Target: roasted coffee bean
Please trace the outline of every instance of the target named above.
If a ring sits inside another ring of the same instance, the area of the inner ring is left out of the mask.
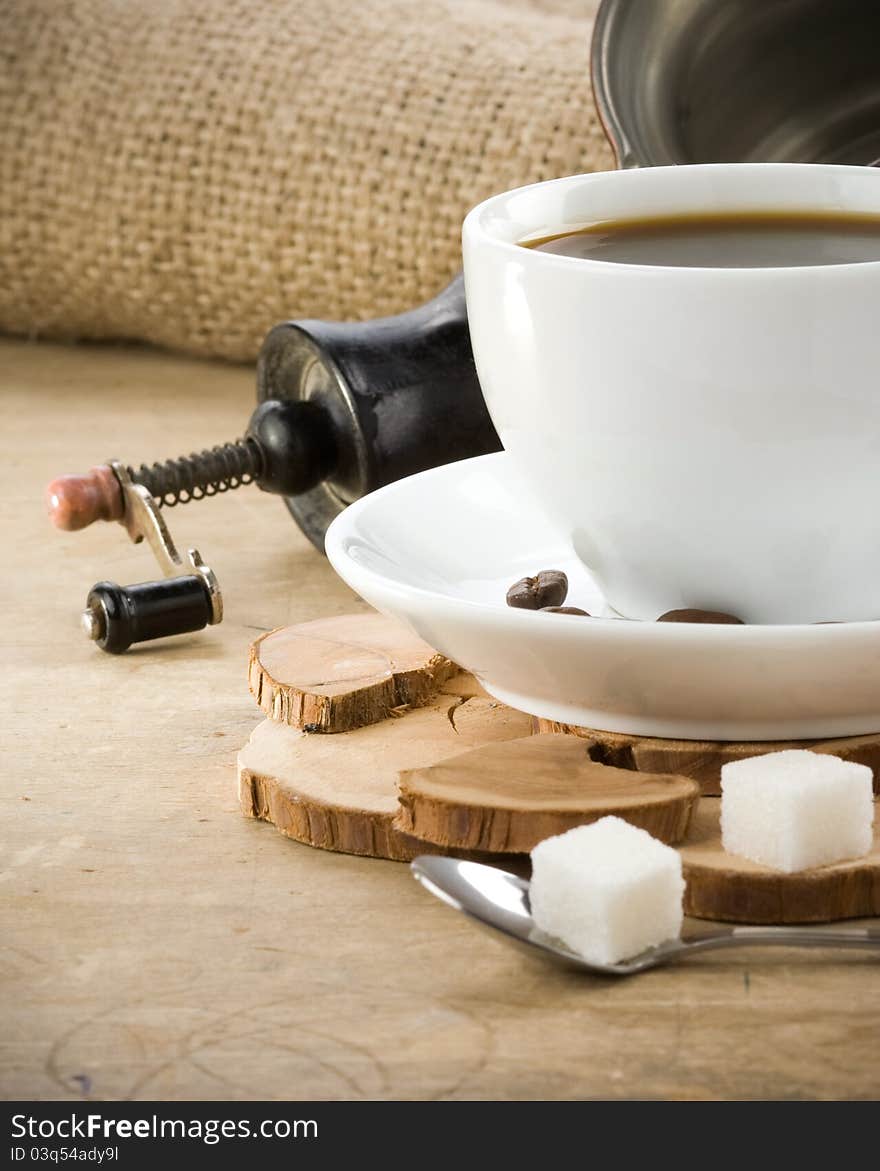
[[[524,577],[512,585],[508,590],[506,596],[507,603],[510,607],[536,610],[551,606],[561,606],[565,600],[568,590],[568,582],[566,574],[561,571],[550,570],[540,572],[534,577]]]
[[[726,613],[684,608],[669,611],[659,617],[657,622],[671,622],[701,624],[744,624],[740,618]]]
[[[572,606],[546,606],[541,608],[542,612],[559,613],[576,615],[590,617],[588,612],[580,608]]]

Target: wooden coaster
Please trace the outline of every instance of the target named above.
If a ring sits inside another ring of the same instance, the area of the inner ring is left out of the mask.
[[[277,629],[262,636],[251,645],[248,678],[250,691],[269,718],[312,732],[344,732],[381,721],[428,702],[443,682],[458,672],[458,668],[395,620],[375,612],[340,616]]]
[[[281,832],[301,842],[326,849],[405,861],[435,849],[395,828],[392,823],[398,811],[397,780],[400,770],[421,768],[480,744],[528,735],[530,718],[486,697],[472,677],[463,673],[449,682],[440,694],[402,719],[390,719],[337,736],[313,735],[267,719],[259,725],[238,757],[240,806],[245,815],[272,822]]]
[[[400,774],[400,812],[394,823],[399,830],[439,846],[494,852],[528,853],[540,840],[609,815],[617,815],[666,842],[679,842],[685,835],[693,808],[699,797],[699,785],[689,778],[667,775],[653,775],[596,764],[589,758],[584,742],[568,735],[546,734],[482,745],[471,750]]]
[[[687,886],[684,903],[686,914],[705,919],[757,924],[789,924],[827,922],[839,919],[867,917],[880,914],[880,824],[875,829],[874,849],[866,857],[800,873],[784,874],[725,852],[721,844],[720,821],[720,800],[707,798],[700,801],[686,841],[679,847]]]
[[[621,768],[655,774],[670,773],[690,777],[698,782],[705,796],[720,796],[720,777],[722,764],[750,757],[795,748],[802,748],[833,755],[869,766],[874,772],[875,793],[880,791],[880,734],[830,740],[771,742],[709,742],[641,737],[602,731],[536,718],[534,722],[535,730],[542,733],[561,732],[578,737],[588,742],[590,759]]]
[[[721,767],[725,762],[793,747],[806,747],[866,764],[880,776],[880,736],[794,743],[707,743],[632,737],[534,720],[489,698],[476,682],[393,620],[367,612],[274,631],[257,640],[251,651],[250,686],[261,707],[273,717],[258,726],[239,758],[240,804],[245,815],[271,821],[283,834],[321,848],[406,861],[423,851],[529,851],[540,839],[613,812],[663,839],[680,844],[687,883],[685,906],[691,916],[747,923],[805,923],[880,914],[880,840],[868,858],[794,875],[783,875],[722,851],[718,821],[721,801],[697,798],[699,790],[718,793]]]

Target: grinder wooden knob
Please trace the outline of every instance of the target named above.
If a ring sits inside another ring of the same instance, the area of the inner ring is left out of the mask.
[[[66,475],[56,478],[47,486],[46,497],[50,519],[57,528],[68,531],[78,531],[98,520],[121,520],[124,508],[122,495],[118,481],[110,466],[102,465],[91,469],[87,475]]]

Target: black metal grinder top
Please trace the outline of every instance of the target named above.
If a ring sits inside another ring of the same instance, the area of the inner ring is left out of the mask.
[[[282,322],[267,334],[257,364],[257,405],[243,439],[193,455],[135,468],[112,461],[83,477],[61,477],[49,486],[50,511],[57,526],[76,530],[99,518],[122,521],[133,540],[149,540],[166,579],[124,588],[104,581],[90,591],[82,625],[101,648],[118,654],[135,642],[196,630],[222,619],[222,601],[217,580],[194,549],[180,558],[159,510],[251,483],[282,496],[299,527],[320,550],[328,524],[348,504],[380,486],[430,467],[501,448],[482,399],[470,347],[463,283],[460,275],[431,302],[402,315],[364,323]],[[622,167],[724,161],[788,161],[869,164],[880,160],[880,7],[857,0],[765,0],[603,0],[595,22],[592,50],[592,85],[606,131]]]

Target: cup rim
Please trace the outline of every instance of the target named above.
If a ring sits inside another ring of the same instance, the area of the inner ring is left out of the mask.
[[[757,274],[783,275],[824,273],[829,274],[874,273],[880,270],[880,259],[832,264],[776,265],[761,267],[735,267],[630,263],[624,264],[591,257],[573,257],[523,247],[521,243],[500,238],[490,230],[485,219],[513,200],[531,192],[577,186],[585,181],[630,182],[625,176],[654,176],[658,174],[696,172],[719,175],[730,173],[790,174],[794,171],[821,174],[877,175],[867,181],[880,183],[880,168],[846,164],[775,162],[730,162],[726,163],[700,163],[589,172],[540,181],[497,193],[474,206],[465,216],[462,226],[462,240],[465,251],[470,237],[517,258],[522,263],[568,269],[589,265],[606,273],[646,275],[652,273],[684,279],[709,273],[727,280],[755,279]],[[880,187],[878,187],[877,219],[880,224]]]

